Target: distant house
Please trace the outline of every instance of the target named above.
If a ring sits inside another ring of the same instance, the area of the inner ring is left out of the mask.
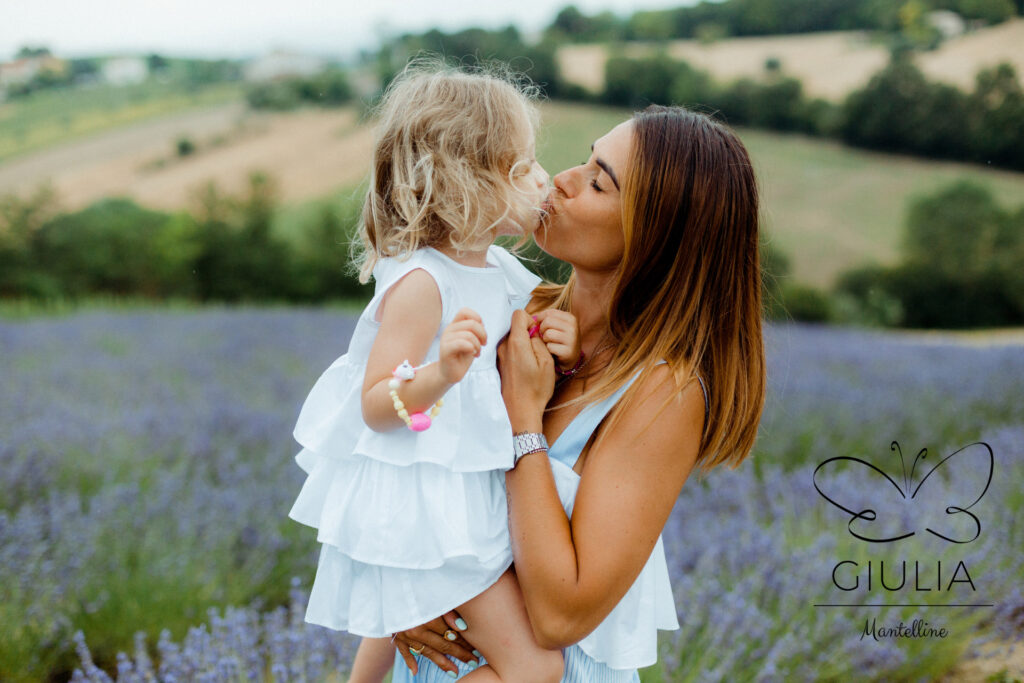
[[[12,85],[27,83],[40,73],[48,71],[53,73],[62,74],[67,70],[67,61],[48,55],[22,58],[6,63],[0,63],[0,87],[6,88]]]
[[[127,85],[141,83],[148,78],[149,72],[146,60],[140,57],[113,57],[104,61],[101,67],[102,80],[112,85]]]
[[[308,77],[321,72],[327,67],[327,60],[318,57],[283,51],[275,51],[267,55],[254,59],[246,64],[243,71],[245,80],[252,82],[263,82],[294,78]]]
[[[944,39],[948,39],[957,37],[963,34],[966,28],[966,24],[963,18],[958,14],[952,11],[946,10],[937,10],[928,13],[927,18],[929,24],[939,31]]]
[[[62,75],[68,70],[68,63],[64,60],[48,55],[25,57],[6,63],[0,63],[0,103],[6,99],[8,91],[11,87],[28,83],[40,74],[47,73]]]

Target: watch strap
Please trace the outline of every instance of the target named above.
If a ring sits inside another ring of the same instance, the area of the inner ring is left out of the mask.
[[[514,462],[513,467],[518,463],[520,459],[526,455],[537,452],[548,450],[548,443],[544,435],[540,433],[525,432],[513,435]]]

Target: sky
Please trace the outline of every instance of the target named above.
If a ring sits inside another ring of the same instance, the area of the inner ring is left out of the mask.
[[[485,0],[39,0],[0,0],[0,60],[10,59],[21,46],[47,46],[60,57],[157,52],[173,56],[244,58],[276,49],[296,50],[325,56],[347,58],[379,44],[380,37],[405,32],[416,32],[435,27],[448,31],[473,26],[496,28],[514,24],[526,33],[537,32],[550,23],[561,8],[573,3],[587,14],[607,10],[626,17],[634,11],[692,4],[696,0],[522,0],[496,3]]]

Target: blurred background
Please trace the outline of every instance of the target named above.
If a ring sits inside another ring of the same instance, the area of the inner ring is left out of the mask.
[[[985,567],[992,612],[941,613],[960,637],[936,643],[858,642],[854,616],[812,609],[806,585],[826,590],[837,542],[806,469],[830,454],[864,453],[891,461],[891,440],[948,453],[973,440],[992,440],[998,467],[1019,468],[1024,424],[1024,106],[1024,0],[653,0],[649,2],[525,0],[507,8],[457,2],[135,2],[50,0],[4,7],[0,21],[0,451],[4,483],[0,495],[0,680],[85,680],[344,680],[352,641],[301,623],[301,605],[315,566],[315,539],[284,517],[301,482],[289,435],[302,400],[318,373],[346,348],[354,316],[370,293],[346,267],[372,153],[373,105],[392,76],[414,55],[437,52],[465,65],[498,59],[525,73],[544,89],[538,159],[552,175],[587,158],[592,141],[648,103],[684,105],[734,125],[751,153],[762,186],[769,399],[753,465],[726,476],[728,496],[689,483],[666,531],[684,629],[664,642],[662,661],[644,680],[1009,680],[1024,674],[1021,650],[1008,648],[1024,631],[1019,490],[989,494],[999,520],[974,558]],[[777,544],[728,544],[756,527]],[[535,269],[557,280],[560,267],[533,250]],[[767,496],[773,522],[741,502]],[[764,491],[790,490],[784,505]],[[694,526],[696,507],[711,517]]]

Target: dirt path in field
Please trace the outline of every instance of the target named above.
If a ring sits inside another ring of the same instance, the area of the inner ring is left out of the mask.
[[[340,187],[352,185],[364,176],[372,142],[372,128],[359,125],[354,110],[307,110],[288,114],[250,113],[244,104],[238,103],[137,124],[0,164],[0,192],[28,193],[43,182],[53,182],[64,208],[77,209],[103,197],[126,196],[152,208],[175,209],[191,206],[193,193],[211,180],[228,193],[241,192],[251,171],[265,171],[276,180],[282,200],[289,202],[323,196]],[[178,157],[175,146],[181,137],[188,137],[197,147],[190,156]]]
[[[693,40],[673,41],[668,44],[668,54],[709,72],[721,80],[732,80],[742,77],[758,78],[764,75],[766,59],[779,59],[783,72],[802,81],[805,92],[812,96],[838,101],[852,90],[862,86],[889,61],[889,53],[884,45],[871,42],[867,34],[860,32],[823,32],[810,34],[735,38],[706,44]],[[917,63],[930,78],[947,82],[968,90],[973,88],[975,76],[979,69],[1006,61],[1014,65],[1019,78],[1024,78],[1024,19],[1018,18],[993,27],[986,28],[946,41],[938,50],[917,55]],[[595,92],[602,90],[607,49],[605,45],[571,45],[559,49],[557,58],[565,79]],[[625,55],[636,57],[651,53],[654,48],[643,44],[630,44],[625,47]]]

